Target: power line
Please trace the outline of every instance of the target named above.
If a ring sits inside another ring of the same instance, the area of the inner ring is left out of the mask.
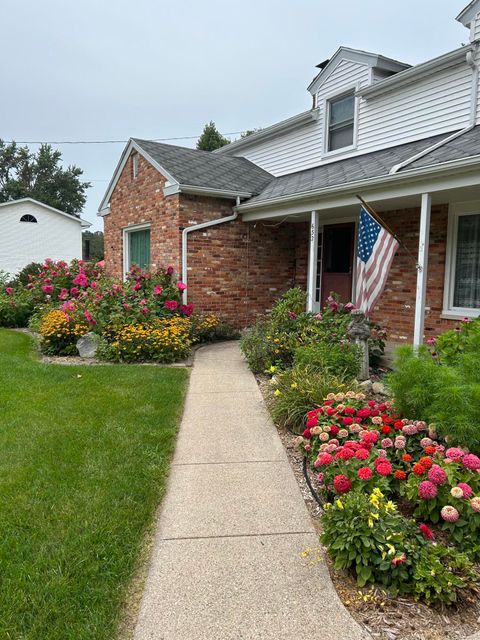
[[[129,140],[87,140],[41,141],[32,141],[4,140],[7,144],[14,142],[18,144],[44,144],[67,145],[79,145],[102,144],[125,144]],[[152,139],[152,141],[165,142],[170,141],[181,140],[198,139],[201,134],[193,136],[184,136]],[[244,133],[244,131],[238,131],[234,132],[228,132],[220,135],[228,136],[229,135],[238,135]]]

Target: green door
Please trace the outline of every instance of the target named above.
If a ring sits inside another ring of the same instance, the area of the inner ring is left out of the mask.
[[[149,267],[150,263],[150,229],[143,229],[138,231],[129,232],[129,260],[130,264],[129,267],[134,264],[139,266],[143,269]]]

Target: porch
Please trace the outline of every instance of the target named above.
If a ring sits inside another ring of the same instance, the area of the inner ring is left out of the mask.
[[[454,327],[463,317],[477,317],[480,313],[480,189],[478,176],[470,174],[467,179],[473,184],[448,184],[446,180],[425,191],[413,185],[408,186],[413,193],[360,191],[361,195],[398,237],[401,243],[393,262],[385,288],[371,315],[371,319],[386,328],[392,342],[421,344],[425,339]],[[304,226],[306,232],[297,236],[303,236],[307,245],[308,263],[305,276],[308,294],[308,309],[314,312],[319,311],[332,290],[338,293],[344,302],[355,301],[356,273],[356,242],[360,203],[353,193],[345,196],[310,201],[308,209],[300,204],[286,204],[257,211],[245,211],[242,218],[246,222],[261,220],[273,225],[294,224]],[[297,281],[303,280],[297,266]],[[297,256],[302,248],[296,247]]]

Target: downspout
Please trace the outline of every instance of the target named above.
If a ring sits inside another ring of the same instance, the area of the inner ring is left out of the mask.
[[[393,175],[405,167],[435,150],[443,146],[449,142],[463,135],[471,130],[476,126],[479,82],[479,69],[475,61],[475,56],[477,49],[476,44],[473,51],[469,50],[466,55],[466,61],[472,70],[471,100],[470,117],[469,125],[465,128],[453,134],[402,162],[392,167],[389,174]]]
[[[236,220],[238,216],[238,212],[234,212],[232,215],[205,222],[203,223],[197,224],[184,228],[182,232],[182,281],[186,286],[188,283],[188,237],[189,233]],[[182,292],[182,300],[183,304],[187,304],[188,296],[188,288]],[[240,203],[240,196],[237,196],[236,201],[237,207]]]

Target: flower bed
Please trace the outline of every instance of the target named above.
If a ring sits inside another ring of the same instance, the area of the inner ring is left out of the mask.
[[[322,539],[335,561],[335,567],[354,569],[360,586],[370,582],[380,583],[397,593],[409,593],[430,603],[453,603],[461,590],[472,588],[477,578],[473,563],[480,558],[480,458],[464,448],[449,447],[439,439],[434,427],[428,427],[425,422],[398,418],[390,402],[378,403],[353,392],[330,394],[321,406],[308,413],[306,430],[294,442],[302,449],[317,476],[318,490],[327,502]],[[401,500],[401,513],[393,500]],[[429,573],[434,572],[436,580],[428,580]]]
[[[92,263],[74,261],[69,265],[62,261],[47,260],[43,265],[31,265],[20,274],[16,281],[0,292],[0,326],[24,326],[28,321],[31,328],[41,333],[41,350],[50,355],[75,355],[77,339],[91,330],[100,336],[99,356],[109,361],[128,362],[146,361],[171,362],[185,358],[194,343],[217,339],[236,337],[236,332],[213,315],[205,316],[194,312],[193,304],[183,305],[180,297],[187,286],[176,278],[172,267],[154,273],[132,266],[124,282],[118,282],[106,276],[104,262]]]

